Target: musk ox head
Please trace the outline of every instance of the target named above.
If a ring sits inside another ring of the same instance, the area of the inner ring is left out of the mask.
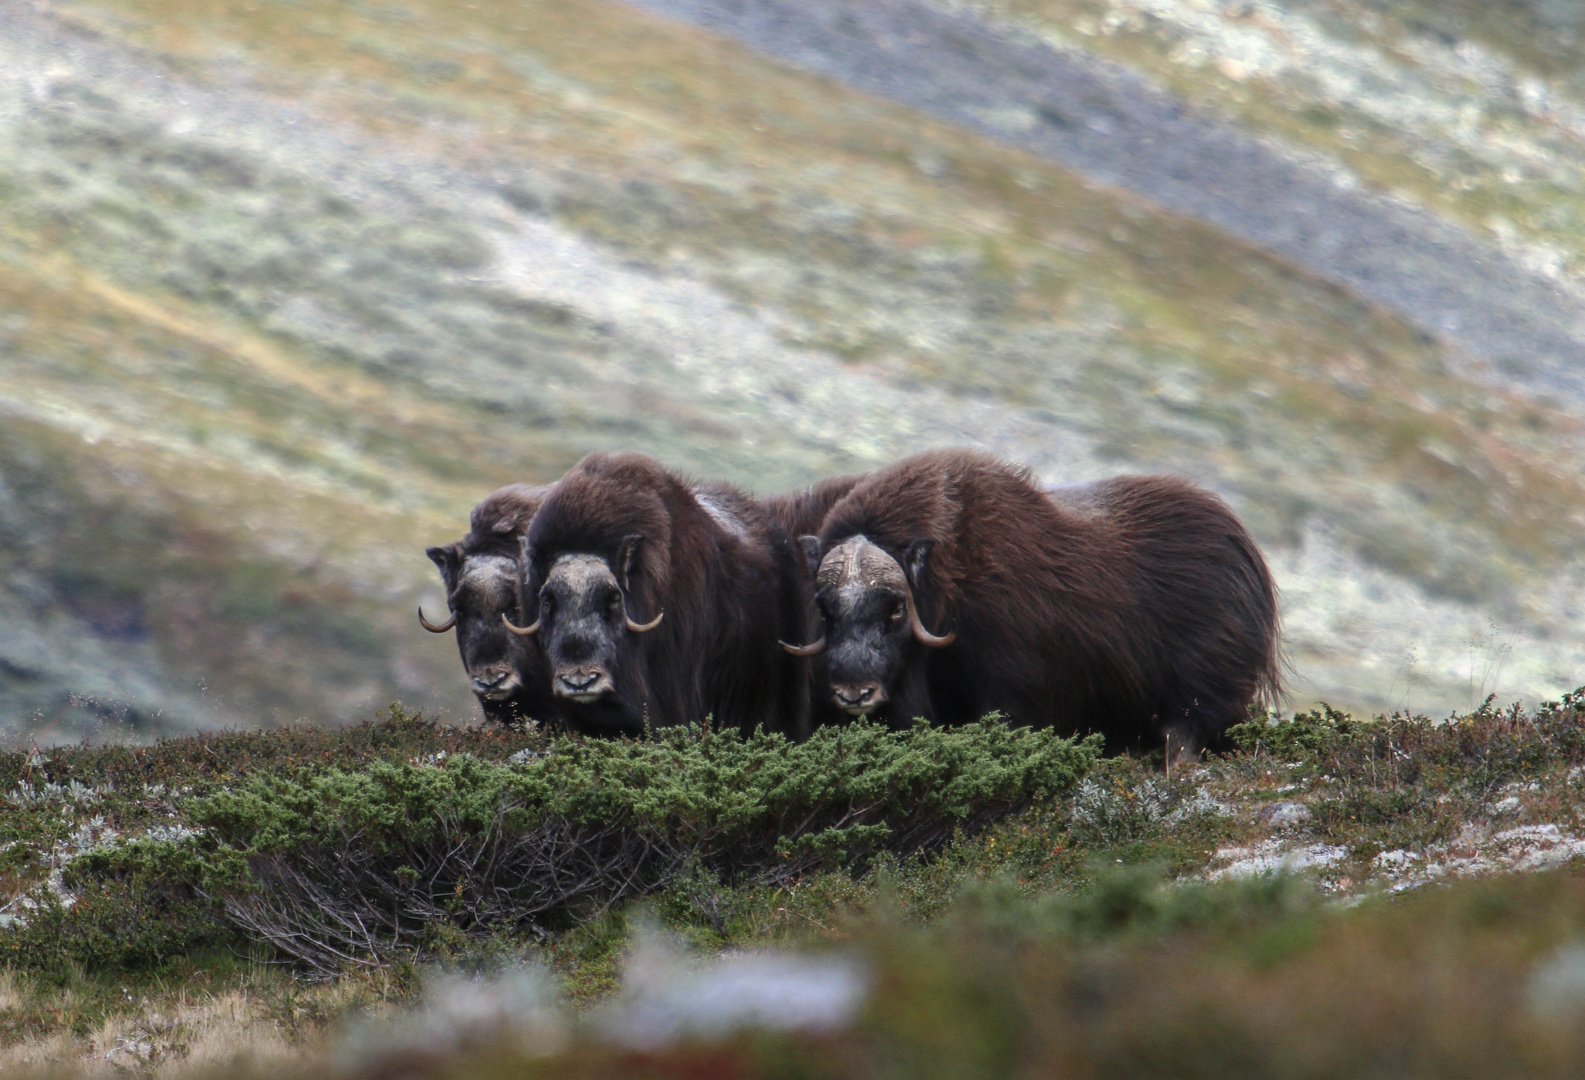
[[[508,623],[507,630],[521,638],[537,635],[551,670],[551,691],[556,697],[578,704],[591,705],[619,692],[618,683],[634,666],[629,655],[636,636],[657,628],[665,612],[659,612],[646,624],[631,618],[627,605],[628,584],[638,555],[639,537],[631,536],[622,543],[614,565],[601,555],[575,552],[560,553],[535,575],[542,581],[537,591],[537,618],[525,628]],[[533,565],[525,540],[524,566]]]
[[[808,656],[823,652],[828,658],[831,692],[837,706],[854,716],[876,711],[887,703],[917,646],[942,647],[951,643],[956,635],[936,636],[924,628],[915,605],[915,585],[922,577],[932,541],[919,539],[908,546],[900,561],[861,534],[850,538],[823,553],[817,537],[800,539],[814,571],[817,607],[825,630],[821,638],[808,646],[783,646],[794,654]]]
[[[515,556],[501,553],[470,553],[453,544],[427,549],[426,554],[438,566],[446,589],[450,618],[441,624],[431,623],[419,610],[419,620],[426,630],[438,633],[455,628],[460,653],[473,691],[482,703],[502,702],[521,689],[528,648],[503,625],[503,616],[519,614],[519,572]]]

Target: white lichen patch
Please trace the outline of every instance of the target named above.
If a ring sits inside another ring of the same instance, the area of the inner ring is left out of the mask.
[[[32,814],[40,827],[32,846],[31,868],[24,867],[20,873],[21,883],[9,897],[0,897],[0,929],[25,926],[29,914],[45,904],[71,908],[77,897],[65,884],[64,873],[73,860],[92,853],[114,850],[134,840],[176,843],[201,833],[183,822],[172,800],[190,792],[187,788],[171,791],[165,784],[144,785],[137,793],[120,792],[111,784],[85,785],[74,779],[64,782],[23,783],[8,792],[0,793],[0,805],[15,808],[10,812]],[[106,799],[114,793],[135,800],[154,815],[154,820],[134,828],[117,827],[102,813]],[[10,851],[21,841],[14,841],[3,850]]]
[[[1225,848],[1217,851],[1212,860],[1212,869],[1205,875],[1211,882],[1253,877],[1264,874],[1295,873],[1328,868],[1342,861],[1348,855],[1348,849],[1340,846],[1321,844],[1297,845],[1276,841],[1267,841],[1250,846]]]

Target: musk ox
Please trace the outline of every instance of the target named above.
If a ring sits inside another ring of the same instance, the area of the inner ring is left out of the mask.
[[[1112,748],[1137,747],[1166,738],[1169,759],[1196,753],[1245,716],[1250,702],[1279,693],[1278,624],[1274,584],[1255,544],[1226,505],[1209,492],[1169,477],[1125,477],[1069,488],[1040,490],[1025,471],[976,452],[951,451],[919,454],[869,476],[829,509],[818,535],[801,538],[816,576],[816,598],[824,636],[807,646],[788,643],[789,652],[827,656],[831,700],[850,714],[872,713],[899,724],[917,717],[954,724],[1000,710],[1011,722],[1104,734]]]
[[[763,498],[761,505],[774,523],[794,538],[818,531],[829,509],[865,478],[864,474],[849,474],[822,480],[804,488]],[[810,728],[842,722],[848,714],[834,703],[828,689],[830,680],[825,657],[819,654],[811,656],[795,652],[805,666],[805,680],[808,685]],[[807,615],[804,627],[794,640],[803,641],[819,629],[807,618],[812,609],[813,571],[799,558],[800,590],[803,596],[801,608]]]
[[[492,492],[472,510],[470,533],[459,542],[428,548],[426,554],[438,567],[445,587],[450,617],[439,624],[428,621],[421,608],[418,616],[424,628],[437,634],[455,628],[458,646],[470,684],[488,719],[504,723],[521,718],[548,720],[555,714],[547,670],[538,649],[511,634],[501,619],[505,614],[521,620],[519,537],[525,532],[549,489],[516,483]]]
[[[749,731],[758,726],[802,738],[808,725],[806,666],[784,653],[777,641],[801,634],[806,622],[803,557],[793,541],[754,500],[728,486],[691,484],[642,453],[592,453],[552,487],[521,543],[525,594],[533,623],[511,627],[515,634],[536,637],[546,659],[550,689],[567,724],[590,734],[641,734],[648,728],[698,722],[711,715],[717,725]]]

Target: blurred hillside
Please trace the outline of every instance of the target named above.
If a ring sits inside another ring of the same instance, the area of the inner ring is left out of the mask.
[[[1282,241],[1152,181],[1069,134],[1042,142],[1024,97],[959,118],[926,93],[944,40],[916,9],[889,3],[655,5],[660,14],[603,1],[72,0],[0,6],[0,732],[66,739],[118,718],[147,731],[353,718],[386,701],[471,715],[451,640],[420,632],[412,608],[441,601],[423,546],[459,536],[472,502],[501,482],[550,479],[594,447],[638,447],[695,473],[769,491],[937,444],[974,443],[1032,464],[1049,481],[1165,469],[1208,483],[1233,501],[1272,557],[1283,591],[1296,700],[1444,711],[1495,693],[1539,699],[1585,680],[1584,397],[1570,380],[1585,190],[1585,71],[1562,41],[1581,27],[1557,4],[1025,0],[928,9],[979,42],[948,75],[967,84],[1004,43],[1194,120],[1162,135],[1239,146],[1280,175],[1338,192],[1338,222],[1392,221],[1407,253],[1372,279],[1348,242]],[[841,27],[862,49],[776,58],[754,48],[805,40],[798,19]],[[874,45],[896,66],[854,76]],[[1439,317],[1446,295],[1472,312],[1467,323]],[[1416,306],[1420,278],[1454,288]],[[1260,190],[1228,193],[1256,218]]]

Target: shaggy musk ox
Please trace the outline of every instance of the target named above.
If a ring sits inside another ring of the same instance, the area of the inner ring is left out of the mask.
[[[470,533],[459,542],[427,549],[426,554],[438,566],[446,591],[450,618],[439,624],[428,621],[420,609],[419,618],[425,629],[439,633],[455,628],[459,651],[472,688],[488,719],[503,723],[520,718],[549,719],[554,713],[548,673],[538,649],[509,633],[501,617],[525,618],[520,602],[519,542],[549,489],[516,483],[491,493],[472,510]]]
[[[1278,627],[1274,586],[1260,553],[1234,515],[1218,498],[1183,481],[1164,477],[1128,477],[1043,492],[1025,471],[973,452],[920,454],[873,474],[831,507],[818,534],[802,540],[816,575],[816,596],[825,636],[807,646],[785,645],[798,656],[825,652],[835,704],[853,714],[874,713],[898,724],[920,716],[943,724],[970,721],[998,709],[1013,722],[1104,734],[1114,749],[1166,738],[1169,756],[1193,754],[1244,717],[1251,701],[1279,693]]]
[[[791,537],[800,537],[818,530],[831,507],[865,479],[865,474],[851,474],[821,480],[805,488],[764,498],[761,505],[771,520]],[[817,654],[808,658],[805,679],[812,692],[809,700],[810,728],[842,722],[848,714],[835,704],[827,690],[830,680],[824,655]],[[804,560],[799,558],[800,589],[806,598],[801,605],[806,614],[810,608],[807,597],[812,587],[812,570],[805,567]],[[819,632],[806,623],[796,636],[784,640],[807,640],[811,632]],[[802,657],[808,654],[791,649],[794,655]]]
[[[783,652],[777,639],[801,636],[806,619],[801,554],[787,533],[773,523],[759,504],[730,486],[692,485],[644,454],[595,452],[555,483],[522,542],[525,592],[533,623],[513,631],[537,637],[548,665],[550,688],[567,723],[590,734],[640,734],[646,729],[713,719],[720,726],[750,731],[758,725],[799,738],[808,732],[806,667]]]

